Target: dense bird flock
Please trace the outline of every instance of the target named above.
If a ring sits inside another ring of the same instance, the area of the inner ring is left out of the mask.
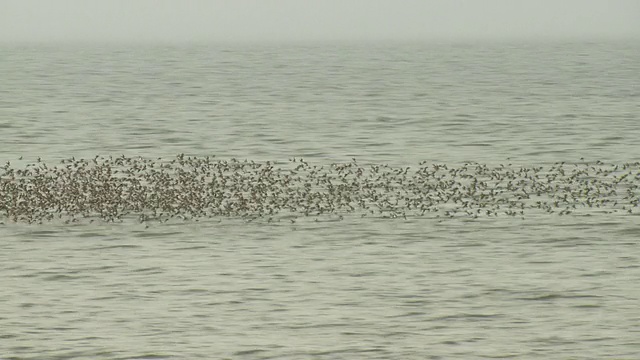
[[[415,167],[396,167],[379,164],[360,165],[354,158],[351,162],[316,165],[294,158],[283,164],[245,160],[217,160],[212,157],[190,157],[179,155],[174,159],[152,159],[137,157],[96,157],[92,159],[69,159],[53,166],[40,160],[15,169],[9,161],[0,170],[0,216],[6,221],[36,223],[51,221],[73,222],[116,221],[133,218],[141,222],[157,221],[164,222],[170,219],[199,220],[205,218],[233,217],[253,221],[273,222],[282,220],[294,222],[303,216],[316,221],[341,219],[348,216],[408,219],[419,217],[443,218],[460,217],[471,218],[505,216],[524,218],[528,213],[547,213],[557,215],[608,213],[632,214],[638,211],[639,197],[640,163],[613,164],[580,162],[573,164],[559,163],[546,167],[527,167],[508,165],[491,166],[475,163],[452,166],[422,162]]]

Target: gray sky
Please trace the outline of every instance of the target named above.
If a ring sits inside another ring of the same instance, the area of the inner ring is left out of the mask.
[[[416,40],[552,38],[640,38],[640,0],[0,0],[0,42],[43,41],[164,41],[175,42],[198,41],[235,41],[380,40]]]

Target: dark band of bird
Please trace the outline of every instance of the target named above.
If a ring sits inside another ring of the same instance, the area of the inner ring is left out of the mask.
[[[75,222],[117,222],[132,219],[142,222],[165,222],[171,219],[194,221],[210,218],[239,218],[248,221],[276,222],[285,219],[292,222],[305,217],[313,221],[338,220],[348,217],[366,217],[400,219],[429,218],[487,218],[504,216],[522,218],[533,214],[554,216],[612,214],[630,215],[638,213],[640,173],[640,163],[609,164],[599,161],[558,162],[548,166],[530,166],[506,164],[490,165],[472,162],[455,165],[421,162],[413,166],[395,166],[374,163],[360,164],[355,158],[350,161],[327,164],[314,164],[301,158],[293,158],[283,162],[230,159],[220,160],[210,156],[187,156],[181,154],[171,159],[117,156],[98,156],[87,159],[66,159],[54,164],[39,159],[16,168],[8,161],[0,170],[0,217],[9,222],[43,223],[48,221]]]

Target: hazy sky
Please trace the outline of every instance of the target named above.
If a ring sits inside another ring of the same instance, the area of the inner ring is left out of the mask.
[[[323,40],[408,40],[498,38],[640,38],[640,0],[0,0],[0,41],[168,41],[172,42],[195,41],[288,41]]]

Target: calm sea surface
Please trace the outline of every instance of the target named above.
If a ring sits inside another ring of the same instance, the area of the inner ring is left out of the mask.
[[[638,359],[640,355],[640,217],[635,214],[599,213],[589,216],[539,214],[525,218],[504,216],[473,219],[416,219],[348,218],[342,221],[248,222],[233,218],[149,224],[136,223],[26,224],[0,220],[0,359],[459,359],[502,358],[525,359]],[[64,159],[114,155],[173,158],[177,154],[284,163],[297,156],[317,166],[356,159],[359,163],[414,167],[424,161],[454,166],[471,161],[494,166],[506,163],[524,167],[551,166],[556,162],[601,161],[614,164],[640,161],[640,43],[636,42],[448,45],[196,46],[0,46],[0,161],[19,168],[40,158],[49,165]]]

